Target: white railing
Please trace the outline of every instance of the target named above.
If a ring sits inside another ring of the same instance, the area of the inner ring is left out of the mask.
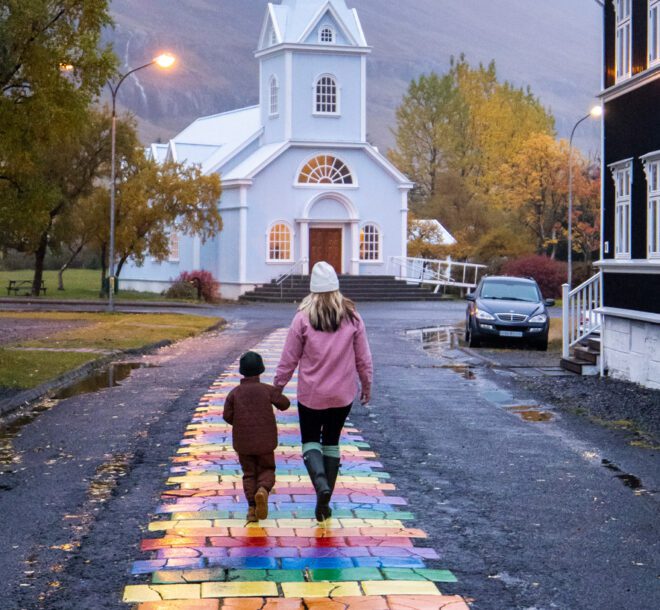
[[[602,315],[596,311],[602,304],[602,272],[594,276],[573,290],[569,290],[569,284],[562,285],[563,312],[562,314],[563,324],[562,354],[563,358],[568,358],[570,354],[570,348],[600,329],[602,322]]]
[[[438,292],[441,286],[451,286],[471,290],[475,289],[479,279],[479,275],[487,266],[478,264],[452,261],[451,257],[444,259],[429,259],[409,257],[390,257],[390,273],[397,278],[408,282],[435,286],[434,292]]]
[[[290,269],[275,280],[276,285],[280,286],[280,298],[283,298],[283,287],[287,280],[290,280],[292,287],[293,285],[293,277],[298,274],[299,270],[301,275],[306,265],[310,259],[303,258],[293,264]]]

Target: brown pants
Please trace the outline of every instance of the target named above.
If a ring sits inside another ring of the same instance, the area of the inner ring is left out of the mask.
[[[263,487],[270,493],[275,483],[275,471],[276,469],[274,451],[267,454],[257,455],[237,454],[243,471],[243,487],[245,495],[249,505],[255,505],[255,495],[259,488]]]

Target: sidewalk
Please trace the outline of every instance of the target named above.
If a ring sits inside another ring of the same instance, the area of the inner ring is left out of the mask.
[[[280,440],[276,489],[271,496],[269,520],[247,525],[244,518],[247,507],[242,494],[240,467],[231,445],[231,428],[222,421],[222,404],[230,389],[239,383],[238,364],[234,363],[213,385],[201,401],[171,467],[170,488],[164,492],[156,512],[161,518],[148,525],[154,536],[142,540],[141,550],[150,555],[133,563],[133,574],[150,582],[146,584],[132,584],[125,587],[124,602],[137,605],[138,610],[248,610],[257,609],[280,610],[406,610],[468,610],[462,597],[442,595],[442,583],[457,582],[450,570],[434,568],[427,562],[439,559],[434,549],[424,546],[426,532],[408,526],[415,516],[406,510],[406,500],[394,494],[396,488],[357,429],[348,424],[342,437],[343,465],[333,500],[333,520],[320,527],[313,518],[315,495],[301,460],[295,407],[278,416]],[[268,371],[273,372],[286,335],[286,328],[273,333],[253,349],[263,354]],[[295,398],[295,376],[286,393]]]

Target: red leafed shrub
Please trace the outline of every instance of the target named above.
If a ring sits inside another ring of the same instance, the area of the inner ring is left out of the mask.
[[[561,285],[567,281],[567,267],[566,263],[554,260],[542,255],[529,256],[511,260],[504,264],[501,271],[502,275],[507,275],[517,277],[530,277],[536,280],[545,298],[557,298],[561,297]]]
[[[202,299],[207,302],[216,302],[219,298],[219,283],[209,271],[201,270],[189,272],[182,272],[175,281],[175,284],[182,283],[190,283],[195,289],[194,294],[197,295],[197,289],[199,284]]]

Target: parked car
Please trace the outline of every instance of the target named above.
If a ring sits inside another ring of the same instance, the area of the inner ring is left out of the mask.
[[[490,276],[482,279],[474,292],[467,296],[468,303],[466,317],[465,338],[470,347],[479,347],[484,340],[518,340],[532,345],[540,350],[548,350],[549,317],[546,307],[554,305],[554,299],[544,299],[536,281],[532,279],[501,276]]]

